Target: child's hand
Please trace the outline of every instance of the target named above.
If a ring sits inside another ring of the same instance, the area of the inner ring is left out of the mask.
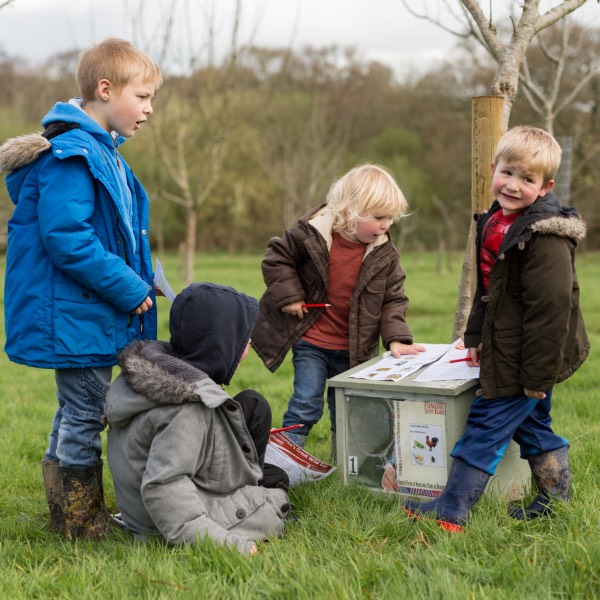
[[[135,314],[142,314],[148,312],[153,305],[153,303],[150,297],[149,296],[132,312]]]
[[[298,301],[282,307],[281,311],[287,314],[296,315],[299,319],[303,319],[304,313],[308,313],[308,309],[303,307],[304,301]]]
[[[480,347],[476,348],[467,348],[467,362],[468,366],[473,366],[477,367],[480,366]]]
[[[542,391],[536,391],[528,389],[529,388],[524,388],[524,393],[527,397],[531,398],[540,399],[545,399],[547,394]]]
[[[256,556],[258,552],[257,547],[255,544],[250,550],[249,554],[252,556]]]
[[[392,341],[390,344],[390,351],[392,355],[396,358],[398,358],[402,355],[415,355],[426,350],[426,348],[418,344],[411,344],[413,345],[406,344],[396,341]]]

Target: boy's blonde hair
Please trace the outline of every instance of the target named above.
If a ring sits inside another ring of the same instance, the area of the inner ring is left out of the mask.
[[[99,80],[108,79],[116,90],[122,89],[136,77],[142,75],[145,81],[153,83],[156,90],[162,84],[162,75],[159,67],[144,53],[134,46],[129,41],[117,38],[108,38],[102,42],[82,52],[80,56],[77,68],[76,77],[82,99],[90,102],[95,99],[95,90]]]
[[[544,186],[553,179],[560,165],[562,150],[555,138],[547,132],[539,128],[528,126],[515,126],[506,132],[501,138],[497,146],[494,162],[496,166],[500,160],[512,163],[526,163],[531,171],[542,174]]]
[[[406,214],[408,207],[407,201],[391,173],[380,165],[366,163],[353,168],[334,183],[329,190],[326,201],[334,216],[333,231],[344,231],[352,234],[356,233],[357,222],[368,220],[360,216],[363,212],[378,216],[389,216],[396,219]]]

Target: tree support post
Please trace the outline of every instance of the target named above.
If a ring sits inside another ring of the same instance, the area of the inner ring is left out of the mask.
[[[471,203],[471,210],[472,214],[484,212],[488,209],[493,199],[491,191],[492,172],[491,164],[494,159],[496,146],[504,130],[503,120],[504,96],[480,96],[472,98],[472,136]],[[463,264],[452,341],[463,336],[476,287],[475,234],[475,222],[471,221],[466,252]]]

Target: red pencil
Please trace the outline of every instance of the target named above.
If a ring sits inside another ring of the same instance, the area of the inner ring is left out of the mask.
[[[449,361],[449,363],[455,363],[462,362],[471,361],[471,359],[470,357],[466,357],[464,358],[454,359]]]
[[[301,305],[304,308],[323,308],[330,307],[333,305],[326,303],[309,303]]]
[[[270,433],[277,433],[291,430],[299,428],[305,426],[302,424],[297,424],[293,425],[276,429],[271,429]]]

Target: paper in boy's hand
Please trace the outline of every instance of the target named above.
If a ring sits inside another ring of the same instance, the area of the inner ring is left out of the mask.
[[[169,284],[164,273],[162,266],[160,262],[157,257],[156,262],[156,266],[154,278],[154,284],[155,288],[161,292],[166,297],[172,302],[176,296]]]

